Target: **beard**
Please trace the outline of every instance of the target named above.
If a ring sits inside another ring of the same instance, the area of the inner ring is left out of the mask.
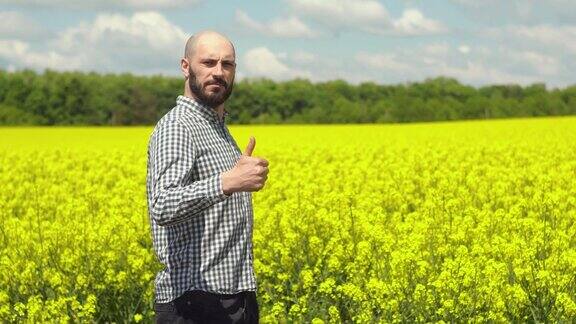
[[[192,93],[200,103],[204,105],[212,108],[216,108],[227,100],[231,94],[233,89],[234,77],[229,84],[224,80],[220,78],[215,79],[212,81],[206,84],[206,86],[213,84],[217,84],[221,86],[223,90],[216,93],[210,93],[203,91],[203,85],[198,82],[196,76],[189,67],[189,88]]]

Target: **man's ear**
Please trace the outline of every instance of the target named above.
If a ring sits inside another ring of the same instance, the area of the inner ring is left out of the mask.
[[[189,78],[189,70],[190,66],[189,62],[186,58],[182,58],[181,61],[181,70],[186,80],[187,79]]]

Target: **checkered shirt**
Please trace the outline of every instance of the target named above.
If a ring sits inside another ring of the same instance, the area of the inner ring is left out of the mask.
[[[256,291],[256,282],[253,268],[252,239],[253,217],[252,197],[250,192],[236,192],[228,196],[223,193],[221,173],[233,168],[242,153],[225,125],[225,117],[221,120],[214,109],[200,104],[188,97],[178,96],[175,107],[160,119],[153,131],[148,144],[147,179],[147,198],[154,250],[159,261],[165,266],[155,277],[155,301],[161,303],[172,301],[188,290],[201,290],[218,293],[231,294],[247,290]]]

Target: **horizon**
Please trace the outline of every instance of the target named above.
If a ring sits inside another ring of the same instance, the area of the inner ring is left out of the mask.
[[[576,86],[576,82],[562,86],[553,86],[542,81],[537,81],[525,84],[511,82],[507,83],[493,83],[477,85],[465,83],[454,77],[442,75],[432,76],[419,80],[410,80],[391,83],[384,83],[371,80],[362,81],[359,83],[353,83],[343,79],[318,80],[316,81],[301,77],[296,77],[291,79],[279,80],[275,80],[271,78],[262,76],[246,77],[240,80],[235,79],[235,84],[245,81],[250,82],[264,80],[279,83],[301,80],[307,81],[314,85],[319,84],[342,81],[352,86],[356,87],[371,83],[380,86],[398,86],[403,85],[408,86],[412,84],[420,84],[439,79],[447,79],[456,81],[461,85],[478,89],[489,87],[497,87],[518,86],[524,89],[531,86],[544,84],[546,91],[563,90]],[[63,71],[51,69],[35,70],[30,68],[26,68],[14,70],[5,70],[0,67],[0,72],[5,72],[9,74],[21,73],[28,71],[34,72],[38,75],[43,75],[47,72],[62,73],[95,74],[100,76],[109,75],[116,76],[127,75],[135,77],[150,78],[158,77],[176,79],[180,76],[167,74],[139,74],[132,72],[104,72],[85,70],[67,70]]]

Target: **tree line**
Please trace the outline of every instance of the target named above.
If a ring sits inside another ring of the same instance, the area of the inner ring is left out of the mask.
[[[563,88],[548,89],[544,83],[537,83],[525,86],[511,84],[474,87],[460,83],[455,78],[437,77],[418,82],[389,85],[383,85],[369,82],[353,85],[341,80],[314,83],[304,79],[277,82],[267,79],[245,79],[235,83],[233,94],[225,105],[230,114],[227,120],[231,124],[330,123],[389,123],[541,116],[576,115],[576,85]],[[77,72],[58,72],[50,70],[39,73],[29,70],[10,72],[0,69],[0,125],[153,125],[163,115],[174,106],[176,96],[183,92],[183,79],[178,77],[156,76],[136,76],[129,74],[104,74]]]

